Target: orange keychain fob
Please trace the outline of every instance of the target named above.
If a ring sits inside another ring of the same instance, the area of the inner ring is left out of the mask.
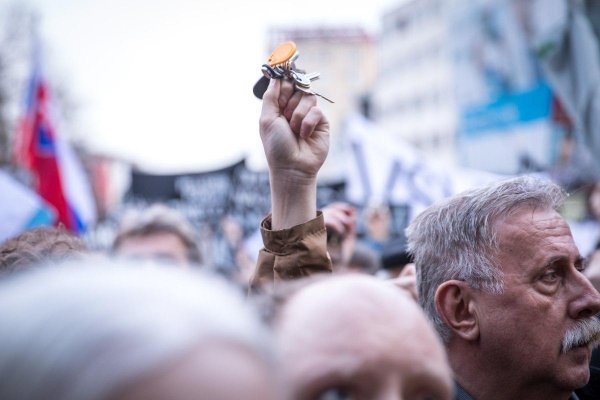
[[[268,59],[269,66],[273,67],[279,65],[284,64],[291,60],[297,53],[297,47],[295,43],[291,41],[289,41],[281,44],[272,52]]]

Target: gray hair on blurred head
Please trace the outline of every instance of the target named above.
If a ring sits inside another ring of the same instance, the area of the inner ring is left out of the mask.
[[[526,207],[558,210],[567,195],[559,186],[549,181],[529,176],[524,176],[496,182],[487,186],[462,193],[430,207],[414,219],[407,229],[409,251],[413,254],[417,272],[417,284],[419,292],[419,301],[433,322],[436,329],[445,340],[449,339],[450,331],[438,314],[435,305],[436,290],[443,282],[454,279],[464,281],[474,288],[500,294],[503,288],[502,274],[494,259],[499,251],[495,222],[500,218],[510,215],[514,210]]]
[[[127,211],[122,218],[117,234],[112,246],[113,250],[117,250],[119,246],[126,238],[146,236],[159,233],[171,233],[177,236],[182,242],[186,248],[189,261],[194,264],[202,264],[202,257],[196,239],[196,235],[194,229],[191,224],[182,213],[177,210],[162,204],[155,204],[145,209],[132,209]]]
[[[269,333],[244,301],[242,294],[218,278],[195,272],[148,266],[134,266],[124,261],[95,260],[87,262],[90,266],[68,264],[34,271],[0,282],[0,399],[29,399],[97,400],[109,398],[129,384],[206,343],[210,345],[214,340],[247,348],[268,366],[274,361],[269,346]]]

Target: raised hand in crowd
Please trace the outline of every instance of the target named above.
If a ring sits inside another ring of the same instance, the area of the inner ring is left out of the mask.
[[[256,291],[271,285],[277,281],[294,279],[320,272],[331,272],[331,262],[327,254],[325,228],[322,215],[318,215],[316,207],[317,174],[324,162],[329,148],[329,123],[323,113],[317,106],[316,97],[299,91],[295,92],[293,84],[285,80],[272,79],[263,97],[263,105],[260,120],[260,133],[270,172],[272,215],[264,220],[261,225],[264,248],[260,251],[256,269],[250,283],[251,290]]]
[[[315,218],[316,214],[316,182],[317,174],[324,162],[329,148],[329,124],[324,114],[317,106],[316,96],[294,90],[294,85],[289,80],[273,79],[264,95],[260,123],[260,133],[270,172],[272,200],[272,229],[277,230],[287,228],[303,223]]]
[[[340,202],[335,202],[323,207],[323,213],[326,227],[343,237],[356,234],[357,217],[355,208],[348,203]]]
[[[349,204],[341,202],[336,202],[326,206],[322,209],[325,224],[327,231],[327,246],[335,270],[348,267],[349,263],[354,251],[356,242],[356,234],[357,216],[356,209]]]

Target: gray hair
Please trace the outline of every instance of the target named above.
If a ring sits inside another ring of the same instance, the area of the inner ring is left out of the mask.
[[[493,293],[500,293],[503,288],[502,273],[495,261],[498,250],[497,232],[494,225],[497,219],[508,215],[516,209],[524,207],[535,207],[557,210],[564,202],[566,194],[559,186],[549,181],[529,176],[499,181],[484,187],[465,192],[430,207],[414,219],[407,229],[409,251],[413,254],[417,272],[417,282],[420,303],[433,322],[436,329],[446,342],[450,336],[450,331],[438,314],[435,305],[435,292],[442,282],[455,279],[467,282],[471,287]]]
[[[126,212],[122,219],[116,236],[112,245],[113,250],[117,250],[122,242],[127,238],[145,236],[154,234],[167,232],[176,235],[182,242],[186,248],[188,260],[194,264],[201,264],[202,258],[194,229],[190,223],[182,213],[174,209],[161,204],[154,204],[148,208],[140,210],[131,209]]]
[[[269,368],[273,362],[268,331],[245,302],[242,294],[221,280],[201,273],[146,265],[134,267],[125,261],[111,262],[105,261],[88,262],[94,266],[66,265],[33,271],[0,282],[0,398],[19,400],[63,399],[68,400],[98,400],[110,398],[119,390],[203,344],[215,340],[241,346],[251,351]]]

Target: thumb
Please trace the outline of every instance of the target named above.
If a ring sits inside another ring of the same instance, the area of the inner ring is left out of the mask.
[[[262,108],[262,112],[263,116],[269,115],[270,116],[280,116],[281,112],[278,99],[280,95],[281,89],[281,79],[270,79],[269,85],[263,96]]]

